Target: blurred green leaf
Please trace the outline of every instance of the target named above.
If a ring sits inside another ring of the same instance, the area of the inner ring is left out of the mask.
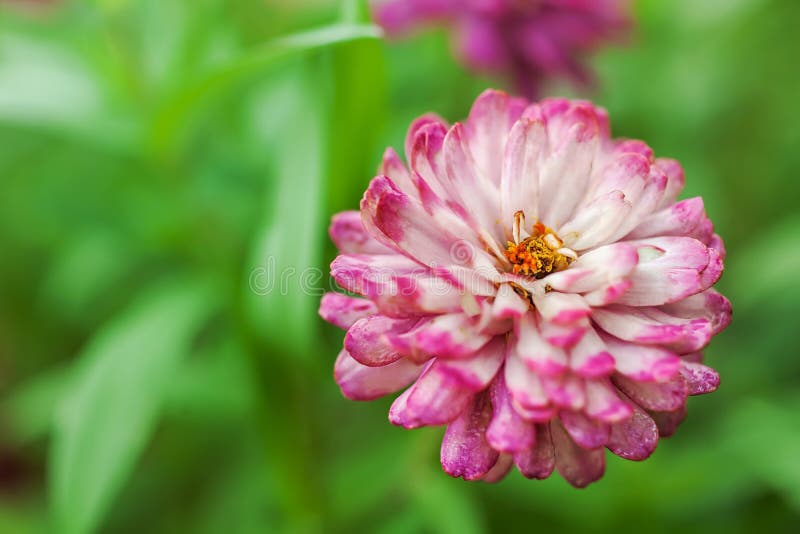
[[[191,119],[196,119],[193,114],[199,112],[207,112],[210,107],[206,99],[212,96],[219,96],[249,77],[258,74],[263,74],[268,68],[292,56],[329,46],[361,39],[375,39],[381,35],[376,26],[342,23],[286,36],[249,51],[237,59],[227,62],[198,82],[180,91],[162,106],[153,123],[153,142],[155,146],[163,148],[170,145]]]
[[[39,373],[28,381],[16,387],[0,404],[0,412],[4,414],[10,435],[9,439],[14,442],[27,443],[43,437],[51,428],[53,419],[54,409],[67,392],[71,382],[71,375],[73,368],[60,363],[54,368]]]
[[[325,78],[309,63],[303,68],[294,69],[285,77],[274,82],[271,90],[257,112],[267,137],[273,137],[271,151],[274,159],[275,185],[265,203],[266,220],[257,233],[245,276],[250,320],[256,331],[276,347],[289,350],[291,355],[310,355],[309,348],[316,342],[311,334],[315,329],[317,321],[315,312],[320,294],[320,283],[325,273],[319,268],[321,240],[324,223],[321,217],[327,186],[324,180],[326,161],[325,141],[326,113],[323,105],[329,98]]]
[[[50,492],[53,517],[58,531],[67,534],[91,532],[98,526],[110,504],[134,466],[156,425],[164,396],[176,368],[188,353],[194,335],[213,309],[212,293],[206,285],[191,281],[183,281],[153,289],[94,336],[78,360],[73,383],[56,414],[53,440],[50,452]]]

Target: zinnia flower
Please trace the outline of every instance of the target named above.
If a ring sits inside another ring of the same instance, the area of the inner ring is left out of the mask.
[[[625,35],[629,25],[629,0],[379,0],[374,3],[374,13],[376,20],[390,36],[400,35],[413,28],[430,23],[444,23],[453,29],[456,52],[465,64],[474,70],[509,74],[522,94],[533,97],[541,80],[550,77],[565,76],[585,85],[592,77],[581,65],[580,58],[607,41],[618,40]]]
[[[394,402],[389,413],[390,422],[407,428],[447,424],[441,448],[441,465],[451,476],[492,481],[502,478],[514,464],[526,478],[547,478],[555,468],[571,484],[581,488],[603,476],[606,450],[629,460],[643,460],[653,452],[660,437],[670,436],[684,417],[687,396],[712,392],[720,382],[716,372],[702,363],[701,349],[731,321],[730,302],[711,288],[723,271],[724,246],[706,215],[700,197],[677,201],[685,176],[677,161],[655,158],[651,149],[641,141],[611,139],[607,113],[589,102],[552,99],[532,104],[489,90],[477,99],[466,122],[450,126],[438,116],[425,116],[412,123],[406,143],[407,168],[392,149],[386,151],[382,167],[363,197],[361,211],[336,214],[329,232],[341,253],[330,266],[337,284],[357,297],[332,292],[323,297],[320,313],[324,319],[348,331],[333,374],[346,398],[371,400],[409,386]]]

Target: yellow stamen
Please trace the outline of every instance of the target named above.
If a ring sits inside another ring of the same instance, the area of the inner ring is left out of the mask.
[[[537,278],[542,278],[548,274],[562,270],[567,268],[574,258],[563,254],[559,251],[563,243],[552,230],[544,226],[540,221],[533,226],[533,234],[520,242],[507,242],[505,255],[511,264],[514,274],[521,274]],[[520,235],[516,232],[515,239]]]

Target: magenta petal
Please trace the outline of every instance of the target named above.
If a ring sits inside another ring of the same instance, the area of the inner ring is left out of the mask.
[[[668,437],[674,434],[678,427],[683,421],[687,414],[686,407],[685,405],[677,410],[669,412],[663,412],[649,411],[648,413],[655,422],[659,432],[660,437]]]
[[[321,300],[319,311],[320,316],[326,321],[343,329],[348,329],[359,320],[377,313],[377,309],[373,302],[363,299],[351,297],[337,293],[326,293]]]
[[[598,420],[610,423],[615,423],[624,420],[632,415],[632,409],[631,405],[620,398],[617,390],[607,378],[599,380],[586,380],[585,384],[587,399],[585,410],[587,415]]]
[[[555,466],[555,454],[549,424],[537,424],[535,441],[532,447],[528,449],[514,454],[514,462],[521,474],[527,478],[536,479],[547,479],[552,473]]]
[[[448,423],[458,416],[468,405],[474,394],[472,390],[454,382],[451,377],[441,371],[434,363],[424,372],[413,386],[406,402],[407,417],[419,424],[425,426],[439,425]]]
[[[495,483],[501,481],[509,473],[513,466],[513,455],[506,453],[500,453],[494,466],[480,479],[484,482],[489,483]]]
[[[655,422],[645,411],[638,407],[634,407],[634,413],[632,417],[624,421],[612,425],[610,437],[606,446],[615,454],[623,458],[631,460],[643,460],[649,457],[655,449],[658,443],[659,433]]]
[[[357,321],[348,331],[345,337],[344,344],[345,348],[353,358],[364,365],[377,367],[388,364],[400,359],[401,355],[388,343],[387,335],[405,332],[414,325],[416,319],[394,319],[379,315],[374,315]]]
[[[718,388],[720,380],[719,375],[711,368],[699,363],[694,363],[685,361],[681,361],[680,368],[681,375],[687,383],[689,395],[699,395],[709,393],[714,391]]]
[[[688,392],[685,380],[679,376],[665,383],[645,382],[637,382],[617,374],[612,378],[616,385],[637,404],[648,410],[661,411],[674,411],[685,405]]]
[[[675,354],[659,347],[647,346],[621,341],[611,336],[604,336],[608,349],[613,355],[616,362],[616,370],[627,377],[637,381],[646,382],[665,382],[671,380],[678,374],[680,365],[680,358]]]
[[[479,333],[475,327],[475,321],[463,314],[444,314],[421,322],[412,330],[396,335],[390,336],[391,345],[404,354],[415,354],[420,352],[445,357],[460,358],[472,355],[492,339],[491,335]]]
[[[448,426],[443,439],[441,449],[441,461],[444,471],[454,477],[460,477],[466,480],[476,480],[486,475],[494,466],[500,454],[488,444],[485,438],[485,433],[491,417],[491,408],[486,394],[480,394],[475,396],[470,406],[462,412],[460,416],[451,422]]]
[[[356,211],[346,211],[334,215],[329,230],[329,235],[339,251],[348,254],[389,254],[394,252],[384,245],[375,240],[365,229],[362,220],[360,212]]]
[[[417,378],[422,370],[422,366],[405,359],[401,359],[382,367],[370,367],[362,365],[350,356],[346,351],[342,350],[337,358],[334,368],[334,377],[344,396],[352,400],[372,400],[401,389],[407,386]]]
[[[504,378],[501,373],[493,382],[490,390],[490,394],[493,411],[492,418],[486,433],[486,439],[493,448],[499,451],[515,453],[532,448],[535,438],[535,429],[533,424],[523,419],[521,415],[513,408],[511,394],[506,387]]]
[[[563,478],[574,487],[582,488],[601,478],[605,470],[605,449],[601,448],[590,450],[585,449],[579,446],[572,440],[567,432],[558,420],[553,420],[550,425],[555,452],[555,462],[556,468]]]
[[[591,418],[580,412],[562,410],[559,414],[560,420],[574,442],[585,449],[594,449],[605,445],[609,438],[610,429],[609,425]]]
[[[505,337],[497,336],[474,354],[466,358],[452,359],[438,358],[434,364],[439,372],[449,376],[458,383],[474,391],[479,391],[485,388],[495,376],[503,363],[506,351]]]

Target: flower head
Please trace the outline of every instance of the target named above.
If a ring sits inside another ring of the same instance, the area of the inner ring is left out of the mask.
[[[457,54],[467,66],[476,70],[509,74],[520,92],[533,97],[540,81],[549,77],[566,76],[580,83],[590,82],[590,74],[581,66],[580,57],[604,43],[624,36],[630,24],[630,0],[378,0],[374,2],[374,17],[390,36],[400,35],[418,26],[433,23],[445,24],[452,28]]]
[[[717,373],[702,363],[701,351],[731,320],[730,302],[711,288],[723,271],[724,246],[704,211],[702,198],[676,200],[684,185],[684,174],[677,161],[655,158],[651,149],[641,141],[611,139],[606,111],[584,101],[553,99],[532,104],[491,90],[478,97],[467,121],[450,126],[433,114],[413,122],[406,142],[406,167],[392,149],[387,150],[379,176],[372,180],[358,211],[336,214],[329,232],[341,253],[330,266],[336,282],[356,297],[331,292],[322,299],[321,316],[348,331],[335,366],[335,378],[347,398],[366,401],[406,388],[390,408],[390,422],[407,428],[447,424],[441,450],[442,465],[447,474],[468,479],[498,480],[514,465],[528,478],[547,478],[555,468],[570,483],[581,488],[603,476],[606,449],[626,459],[641,460],[651,455],[660,437],[671,435],[684,417],[687,397],[715,390],[719,380]]]

